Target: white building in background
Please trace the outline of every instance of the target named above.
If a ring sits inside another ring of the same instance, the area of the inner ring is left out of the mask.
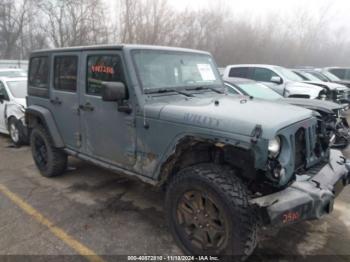
[[[19,68],[23,69],[27,71],[28,69],[28,60],[0,60],[0,68]]]

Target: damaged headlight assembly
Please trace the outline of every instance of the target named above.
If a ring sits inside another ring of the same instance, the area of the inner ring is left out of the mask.
[[[268,147],[269,157],[272,159],[274,159],[278,157],[280,153],[281,149],[281,140],[279,136],[276,136],[274,139],[270,140],[269,139]]]
[[[282,146],[282,142],[281,137],[277,136],[273,139],[269,140],[268,147],[269,158],[268,165],[268,169],[269,169],[271,174],[272,174],[273,179],[278,181],[283,177],[285,176],[285,170],[281,165],[277,158],[278,158],[281,152]]]

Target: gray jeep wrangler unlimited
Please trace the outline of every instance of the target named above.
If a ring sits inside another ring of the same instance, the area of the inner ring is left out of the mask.
[[[147,183],[166,189],[165,206],[169,227],[176,241],[186,254],[236,255],[246,257],[252,253],[256,245],[257,227],[265,225],[280,226],[310,219],[316,219],[332,211],[333,201],[342,189],[349,184],[349,164],[340,152],[329,149],[329,141],[318,127],[317,118],[307,109],[244,97],[228,96],[213,59],[209,53],[192,50],[162,47],[122,45],[66,48],[62,49],[37,51],[31,54],[28,87],[28,107],[26,111],[26,123],[31,129],[30,141],[34,160],[42,175],[48,177],[60,176],[67,168],[67,156],[71,155],[122,174],[138,178]]]

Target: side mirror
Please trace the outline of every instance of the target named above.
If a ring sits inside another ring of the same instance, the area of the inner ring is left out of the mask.
[[[132,110],[127,100],[125,99],[128,99],[128,93],[125,85],[121,82],[103,82],[102,85],[102,100],[108,102],[117,102],[118,104],[118,110],[119,112],[123,112],[129,114],[133,111]]]
[[[273,83],[278,84],[282,84],[283,82],[282,78],[278,76],[273,76],[270,81]]]
[[[4,94],[0,94],[0,102],[3,102],[6,98]]]
[[[108,102],[119,102],[124,100],[127,99],[127,91],[125,85],[121,82],[103,82],[102,85],[102,100]]]

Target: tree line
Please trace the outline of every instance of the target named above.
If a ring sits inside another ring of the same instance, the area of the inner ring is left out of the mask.
[[[350,42],[347,34],[342,31],[337,32],[330,28],[330,20],[335,19],[332,13],[332,4],[320,7],[311,14],[308,10],[301,7],[296,9],[293,14],[286,18],[278,14],[269,14],[269,18],[264,20],[251,18],[250,14],[238,15],[229,9],[225,0],[215,1],[208,7],[195,10],[189,9],[177,10],[166,0],[115,0],[111,6],[102,0],[0,0],[0,59],[27,59],[31,51],[37,49],[83,45],[129,43],[140,44],[166,45],[206,50],[212,53],[220,66],[235,63],[263,63],[290,66],[312,65],[317,66],[340,65],[350,65]]]

